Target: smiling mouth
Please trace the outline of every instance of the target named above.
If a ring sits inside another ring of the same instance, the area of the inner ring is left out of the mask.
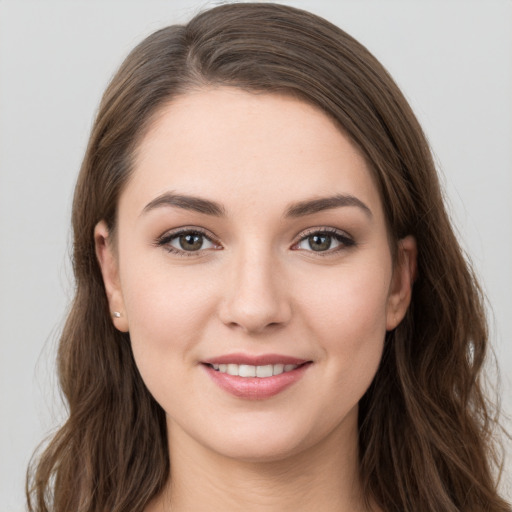
[[[228,364],[207,364],[207,366],[220,373],[247,378],[267,378],[292,371],[308,363],[298,364],[273,364],[256,366],[245,364],[236,364],[230,363]]]
[[[268,354],[256,356],[245,354],[227,354],[201,362],[210,379],[222,389],[239,399],[250,400],[264,400],[273,397],[301,380],[308,368],[312,365],[314,361],[276,354]]]

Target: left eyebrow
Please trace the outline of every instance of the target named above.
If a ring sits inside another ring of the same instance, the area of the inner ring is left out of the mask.
[[[337,194],[333,196],[316,199],[297,202],[289,206],[285,213],[285,217],[289,218],[302,217],[326,210],[343,207],[357,207],[364,211],[364,213],[372,219],[373,215],[369,207],[357,197],[350,195]]]
[[[208,215],[220,217],[225,215],[225,210],[220,204],[210,200],[194,196],[178,194],[167,192],[157,197],[145,206],[142,212],[143,214],[160,207],[176,207],[182,209],[189,210]]]

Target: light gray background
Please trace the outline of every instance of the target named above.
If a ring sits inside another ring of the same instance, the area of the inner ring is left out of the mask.
[[[73,286],[68,261],[70,241],[69,221],[72,190],[96,108],[106,83],[129,50],[146,35],[164,25],[186,21],[201,8],[213,2],[181,1],[0,1],[0,418],[0,511],[23,511],[24,472],[32,450],[63,416],[54,373],[55,344]],[[505,0],[373,0],[345,1],[299,0],[284,2],[316,12],[344,28],[362,42],[384,63],[406,94],[426,130],[440,166],[454,222],[481,278],[494,310],[492,338],[502,372],[502,399],[509,412],[512,406],[512,2]],[[503,480],[512,480],[511,464]]]

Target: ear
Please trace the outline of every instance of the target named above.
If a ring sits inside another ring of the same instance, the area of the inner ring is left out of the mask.
[[[118,261],[112,239],[109,236],[109,231],[105,221],[101,221],[95,226],[94,237],[96,254],[101,270],[106,293],[113,322],[116,328],[123,332],[128,332],[128,320],[126,315],[123,296],[119,276]]]
[[[387,305],[386,316],[386,329],[390,331],[397,327],[403,319],[406,313],[411,301],[413,283],[416,277],[417,267],[417,245],[414,236],[407,236],[399,241],[397,259],[393,273]]]

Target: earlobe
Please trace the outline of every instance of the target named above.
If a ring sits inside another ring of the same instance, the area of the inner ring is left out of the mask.
[[[125,312],[124,301],[119,277],[118,262],[113,245],[112,241],[109,237],[109,230],[105,221],[100,221],[95,227],[94,236],[96,256],[101,270],[106,294],[109,305],[112,320],[116,328],[123,332],[128,332],[128,320]]]
[[[416,278],[417,268],[417,245],[414,236],[407,236],[399,241],[398,248],[397,261],[393,273],[389,296],[388,295],[387,313],[386,330],[390,331],[397,327],[403,319],[411,302],[413,284]]]

